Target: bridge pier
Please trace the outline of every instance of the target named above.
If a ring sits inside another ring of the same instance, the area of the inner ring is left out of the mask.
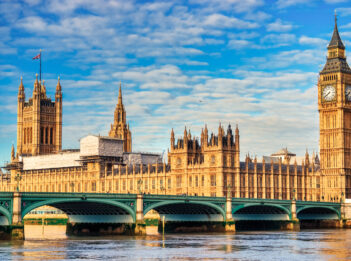
[[[299,231],[300,229],[300,223],[298,218],[297,217],[296,205],[296,201],[294,198],[291,202],[291,220],[287,222],[282,223],[281,228],[281,230],[286,230]]]
[[[341,208],[341,218],[343,221],[343,227],[346,228],[351,228],[351,200],[349,199],[345,199],[342,201]]]
[[[143,196],[142,194],[138,194],[137,196],[136,205],[136,220],[135,224],[134,233],[137,235],[146,235],[146,225],[144,220],[143,207]]]
[[[233,218],[232,211],[232,200],[231,193],[229,190],[226,199],[226,215],[224,227],[225,232],[234,232],[236,231],[235,222]]]
[[[11,233],[11,239],[16,240],[24,240],[24,225],[22,221],[21,208],[21,193],[17,192],[14,192],[13,195],[13,208],[12,219],[12,223],[10,227]]]

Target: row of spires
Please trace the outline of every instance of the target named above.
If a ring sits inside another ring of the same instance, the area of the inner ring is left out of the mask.
[[[257,154],[252,161],[252,158],[248,152],[245,157],[245,162],[248,163],[257,163]],[[302,165],[304,165],[309,166],[310,162],[310,159],[308,150],[306,148],[305,158],[306,159],[302,160]],[[318,152],[317,155],[313,149],[312,160],[312,165],[317,164],[319,164],[319,161]],[[289,156],[285,156],[283,159],[284,161],[288,162],[290,161],[290,157]],[[279,163],[282,163],[282,158],[283,157],[279,157]],[[273,164],[273,157],[270,157],[271,161],[270,163]],[[297,161],[295,156],[294,164],[297,165]],[[263,156],[262,161],[262,163],[265,163],[265,159]]]
[[[44,80],[40,81],[38,81],[38,74],[36,74],[36,79],[34,83],[33,95],[37,94],[41,94],[41,97],[46,98],[46,91],[45,82]],[[23,82],[23,77],[21,76],[20,84],[19,87],[18,96],[24,98],[25,96],[25,92]],[[56,95],[62,95],[62,88],[60,82],[60,77],[58,77],[58,81],[56,87]]]
[[[202,129],[201,134],[201,145],[218,145],[218,143],[226,144],[230,146],[234,146],[234,137],[232,132],[231,125],[229,124],[227,129],[227,133],[226,134],[223,127],[220,122],[219,124],[218,131],[218,136],[215,136],[212,132],[209,141],[208,137],[209,139],[207,124],[205,125],[205,129]],[[178,141],[177,145],[181,143],[181,147],[185,146],[188,142],[191,142],[194,148],[198,147],[197,146],[197,141],[194,135],[193,140],[192,142],[191,130],[187,131],[187,130],[186,126],[184,130],[184,134],[183,138],[179,138]],[[171,134],[171,147],[174,147],[175,141],[175,137],[173,128],[172,127]],[[236,125],[235,134],[235,142],[238,143],[239,141],[239,132],[238,125]]]

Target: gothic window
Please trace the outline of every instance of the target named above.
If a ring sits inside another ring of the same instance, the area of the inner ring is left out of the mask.
[[[168,189],[171,189],[171,178],[168,178]]]
[[[133,180],[134,179],[130,180],[130,191],[134,190],[133,189]]]
[[[45,130],[45,144],[48,144],[48,127],[46,127]]]
[[[152,188],[153,190],[156,189],[156,185],[155,178],[153,178],[152,181]]]
[[[189,179],[189,186],[192,187],[192,176],[190,176]]]
[[[176,178],[176,187],[179,188],[181,187],[182,179],[182,178],[179,174]]]
[[[226,167],[227,165],[227,159],[225,155],[223,158],[223,166]]]
[[[164,189],[163,184],[163,179],[160,179],[159,183],[160,181],[160,189],[163,190]]]
[[[146,179],[144,184],[145,188],[145,190],[148,190],[148,179]]]
[[[181,165],[181,158],[178,157],[177,160],[176,165],[177,163],[177,166]]]
[[[216,186],[216,175],[215,174],[210,176],[211,182],[211,186]]]
[[[44,129],[45,128],[41,127],[40,136],[40,140],[42,145],[44,142]]]
[[[119,187],[119,182],[117,179],[115,185],[115,190],[118,191]]]
[[[95,192],[96,190],[96,182],[92,182],[91,184],[91,188],[92,192]]]
[[[23,137],[24,142],[22,143],[26,144],[27,134],[27,128],[24,128],[24,139]]]
[[[29,128],[29,142],[31,145],[32,141],[32,128]]]
[[[53,128],[50,128],[50,144],[53,144]]]
[[[205,178],[203,174],[202,176],[201,182],[202,184],[200,185],[204,186],[205,184],[204,185],[205,181]]]
[[[216,158],[213,154],[211,157],[211,163],[212,165],[215,164],[216,160]]]
[[[195,176],[195,187],[198,187],[199,183],[198,182],[198,176]]]
[[[126,189],[126,180],[123,180],[123,191],[127,190]]]

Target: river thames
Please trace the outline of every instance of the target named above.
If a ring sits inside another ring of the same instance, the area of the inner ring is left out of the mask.
[[[274,231],[244,232],[237,232],[233,234],[176,234],[161,236],[134,237],[130,236],[92,237],[58,237],[59,239],[50,238],[44,239],[28,239],[22,242],[0,241],[0,260],[351,260],[351,230],[324,230],[303,230],[299,232]]]

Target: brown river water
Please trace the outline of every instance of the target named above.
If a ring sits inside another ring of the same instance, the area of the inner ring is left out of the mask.
[[[136,237],[130,236],[76,237],[66,237],[64,226],[43,226],[25,226],[25,232],[26,240],[17,242],[11,241],[0,241],[0,260],[351,260],[351,230],[324,229],[314,230],[302,230],[298,232],[277,231],[239,232],[232,234],[173,234],[154,236]]]

